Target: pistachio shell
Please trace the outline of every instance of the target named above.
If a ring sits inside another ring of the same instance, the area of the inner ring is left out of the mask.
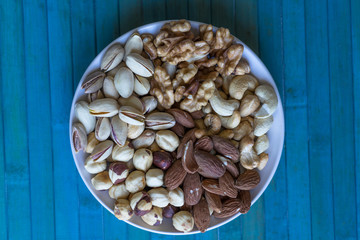
[[[118,101],[119,102],[121,106],[129,106],[133,107],[138,110],[142,112],[144,111],[144,107],[143,103],[139,98],[134,95],[133,95],[128,98],[119,98]]]
[[[120,119],[129,124],[136,125],[142,125],[144,124],[145,116],[138,110],[133,107],[129,106],[122,106],[121,108],[120,106],[119,115]]]
[[[112,153],[113,147],[113,143],[111,140],[107,140],[103,142],[102,142],[95,146],[95,147],[90,156],[95,162],[98,161],[100,161],[99,162],[104,160]]]
[[[89,105],[87,102],[83,101],[80,101],[75,104],[74,113],[75,111],[75,117],[82,123],[86,130],[87,135],[88,134],[94,130],[96,122],[96,120],[95,116],[91,115],[89,111]]]
[[[136,31],[135,33],[133,33],[127,41],[125,45],[125,59],[127,55],[131,53],[136,53],[141,54],[141,53],[143,50],[143,42],[140,36]]]
[[[147,116],[145,121],[146,125],[146,127],[150,129],[157,130],[168,129],[174,126],[176,122],[174,118],[171,114],[163,112],[154,112],[156,113],[152,113]]]
[[[150,90],[150,84],[148,80],[148,79],[145,78],[138,75],[136,75],[135,80],[134,90],[136,94],[138,94],[140,96],[147,95]]]
[[[119,98],[119,94],[115,87],[114,81],[113,77],[109,76],[107,76],[104,80],[103,87],[103,91],[106,98],[110,98],[117,99]]]
[[[110,135],[111,129],[110,122],[108,118],[104,118],[100,117],[102,118],[98,118],[95,129],[95,136],[97,140],[102,141],[106,140]]]
[[[129,139],[135,139],[141,135],[145,128],[145,125],[144,124],[140,125],[136,125],[128,124],[128,135],[127,135]]]
[[[90,93],[88,95],[88,100],[90,103],[98,99],[100,99],[104,98],[104,95],[101,90],[96,91],[98,92]]]
[[[101,63],[101,69],[105,71],[106,72],[111,70],[117,66],[122,60],[124,56],[124,48],[118,43],[116,43],[108,48],[103,57]]]
[[[75,152],[79,152],[81,150],[85,150],[87,146],[87,134],[84,126],[80,123],[74,123],[72,129],[72,135],[73,145]]]
[[[89,110],[92,115],[99,117],[110,117],[115,116],[118,112],[119,106],[116,100],[115,100],[111,98],[105,98],[101,99],[98,99],[94,101],[89,104]]]
[[[81,86],[82,89],[85,89],[85,93],[92,93],[96,92],[101,89],[102,85],[103,87],[103,82],[106,74],[99,70],[97,70],[87,75],[84,81]]]
[[[127,124],[120,119],[119,116],[114,116],[111,120],[111,137],[116,144],[120,146],[122,146],[125,144],[127,137]]]
[[[132,95],[134,88],[134,75],[130,69],[126,67],[123,67],[119,69],[114,78],[114,82],[116,90],[117,90],[121,97],[126,98],[130,97]]]
[[[158,103],[155,97],[153,96],[146,96],[141,99],[143,103],[144,109],[143,113],[146,114],[151,112],[156,109]]]
[[[135,53],[131,53],[127,56],[126,61],[126,65],[130,68],[132,72],[143,77],[151,77],[154,73],[154,67],[151,61],[152,60],[146,59],[139,54]]]

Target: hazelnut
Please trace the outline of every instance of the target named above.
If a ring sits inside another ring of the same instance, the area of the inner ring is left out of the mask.
[[[163,184],[164,172],[160,169],[151,169],[147,171],[146,176],[146,185],[149,187],[161,187]]]
[[[161,207],[162,208],[168,205],[169,203],[168,195],[168,191],[164,188],[154,188],[149,191],[148,192],[148,193],[150,196],[152,203],[153,206]]]
[[[180,142],[178,136],[173,132],[169,130],[161,130],[156,133],[156,137],[155,138],[156,142],[159,146],[161,148],[166,151],[171,152],[175,151],[178,146],[179,146]]]
[[[140,216],[142,216],[147,213],[152,209],[152,205],[151,200],[149,194],[144,191],[140,192],[138,192],[132,195],[129,200],[130,200],[130,206],[134,211],[135,215]]]
[[[143,190],[145,187],[145,176],[144,172],[136,170],[136,171],[131,172],[125,181],[126,189],[128,191],[131,193],[134,193]]]
[[[109,165],[109,176],[111,180],[114,184],[118,184],[124,181],[126,181],[125,180],[129,173],[129,171],[126,163],[119,162],[115,162]]]
[[[133,163],[135,168],[139,170],[141,170],[145,172],[150,168],[153,162],[153,156],[151,150],[143,148],[137,150],[136,151],[133,157]]]
[[[133,149],[127,140],[123,147],[116,144],[112,152],[112,159],[116,161],[128,162],[133,156],[134,154],[134,147]]]
[[[131,209],[129,201],[126,199],[118,199],[116,202],[114,209],[114,213],[116,217],[120,220],[129,220],[133,215],[133,210]]]
[[[163,217],[168,218],[172,218],[174,214],[178,211],[178,208],[173,206],[173,205],[170,204],[164,208],[163,209]]]
[[[154,207],[151,211],[146,214],[142,216],[141,217],[144,222],[152,226],[157,226],[161,224],[163,220],[162,211],[162,209],[158,207]]]
[[[182,189],[178,187],[179,188],[177,188],[173,190],[169,191],[168,196],[170,204],[176,207],[180,207],[184,205],[184,193]]]
[[[176,230],[183,232],[189,232],[193,229],[194,225],[194,219],[190,212],[186,211],[181,211],[174,214],[174,215],[172,219],[173,226],[174,226]]]
[[[170,153],[162,151],[155,151],[157,152],[153,152],[153,164],[163,170],[166,170],[171,166],[173,159],[172,155]]]
[[[84,163],[84,166],[87,171],[91,174],[96,174],[101,172],[105,170],[107,165],[106,160],[102,161],[94,161],[94,159],[90,157],[87,157]]]
[[[91,181],[93,185],[96,190],[106,190],[110,188],[113,184],[109,177],[109,173],[106,171],[99,173],[94,177],[91,180]]]
[[[125,183],[120,183],[122,184],[112,185],[114,186],[110,187],[109,192],[108,191],[110,197],[114,199],[124,199],[128,197],[129,196],[129,192],[126,189]]]

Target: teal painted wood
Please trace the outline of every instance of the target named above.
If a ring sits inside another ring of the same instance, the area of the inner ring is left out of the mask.
[[[178,0],[167,0],[165,6],[166,6],[166,10],[165,19],[188,19],[188,9],[189,11],[188,4],[189,4],[188,1]]]
[[[31,239],[31,208],[28,155],[28,139],[26,105],[24,99],[26,99],[26,89],[18,86],[25,86],[26,83],[24,47],[24,36],[23,29],[24,25],[23,18],[23,7],[21,1],[9,1],[1,4],[2,8],[0,20],[5,26],[0,33],[1,43],[0,61],[2,65],[1,69],[2,99],[4,118],[3,126],[4,128],[5,166],[5,179],[6,185],[5,190],[6,196],[7,216],[7,235],[8,239]]]
[[[73,95],[73,88],[72,75],[73,71],[72,62],[71,14],[70,1],[48,1],[47,7],[48,13],[49,62],[50,76],[51,111],[53,146],[54,184],[56,239],[79,239],[79,212],[78,181],[78,174],[74,162],[68,160],[73,159],[70,150],[68,131],[69,112]]]
[[[350,1],[337,1],[335,0],[328,3],[329,52],[330,89],[332,145],[333,181],[334,201],[335,233],[336,239],[357,239],[356,222],[356,211],[353,209],[356,204],[355,173],[354,134],[354,104],[352,79],[351,34]],[[341,49],[341,51],[333,52],[334,48]],[[341,164],[337,161],[341,158]],[[346,118],[346,124],[343,123]]]
[[[188,4],[188,16],[190,20],[198,21],[206,23],[210,23],[211,21],[211,1],[205,0],[198,0],[196,1],[189,1]],[[201,12],[200,10],[201,8]]]
[[[306,77],[307,81],[308,111],[309,164],[310,172],[310,185],[312,236],[313,239],[334,239],[334,221],[333,208],[332,174],[331,170],[332,168],[331,157],[331,127],[329,121],[324,121],[324,119],[330,119],[330,101],[329,90],[330,88],[328,58],[329,54],[328,49],[327,12],[327,1],[313,1],[305,0],[306,42],[306,59],[307,73]]]
[[[310,203],[308,145],[307,108],[306,83],[306,58],[304,53],[306,50],[305,42],[304,1],[294,1],[290,2],[285,0],[283,3],[283,15],[284,61],[285,99],[285,117],[286,129],[285,138],[287,143],[286,148],[288,196],[288,206],[289,212],[288,216],[289,228],[289,239],[311,239],[311,208]]]
[[[357,221],[357,239],[360,240],[360,176],[360,30],[358,26],[360,26],[360,14],[359,16],[360,8],[360,1],[352,0],[350,4],[351,8],[352,46],[352,63],[353,85],[354,107],[354,117],[355,157],[355,163],[356,185],[356,199]]]
[[[211,0],[211,22],[214,26],[227,28],[231,31],[229,32],[234,32],[235,26],[234,18],[235,14],[235,7],[234,0]]]
[[[140,26],[144,24],[143,21],[143,11],[149,11],[141,6],[144,4],[141,0],[127,1],[119,0],[119,15],[120,31],[120,35],[125,33],[132,29],[133,29]]]
[[[25,66],[26,90],[28,125],[27,123],[28,133],[30,178],[31,196],[31,211],[32,223],[36,223],[43,222],[43,224],[32,224],[32,239],[50,239],[55,237],[54,206],[54,201],[52,147],[51,120],[50,109],[50,82],[49,75],[47,25],[47,14],[44,10],[46,7],[46,0],[30,1],[23,1],[24,22],[27,24],[24,29],[25,45]],[[42,81],[32,81],[37,78]],[[39,38],[44,40],[39,42]],[[41,121],[38,120],[41,115]]]
[[[273,1],[259,0],[258,4],[259,44],[259,54],[261,59],[269,70],[276,83],[283,102],[285,98],[284,89],[283,65],[283,54],[282,7],[282,1]],[[288,215],[287,185],[286,164],[285,154],[286,148],[286,142],[285,144],[282,156],[276,172],[273,179],[264,193],[265,225],[265,239],[273,240],[278,239],[288,239],[288,223],[287,219]]]
[[[72,47],[73,86],[74,92],[85,70],[97,53],[96,47],[95,24],[95,7],[93,1],[83,1],[71,0],[71,25]],[[78,185],[78,195],[80,204],[79,205],[79,233],[80,239],[99,239],[103,238],[102,209],[101,205],[96,200],[88,190],[80,177],[77,177]],[[92,226],[90,230],[88,226]]]

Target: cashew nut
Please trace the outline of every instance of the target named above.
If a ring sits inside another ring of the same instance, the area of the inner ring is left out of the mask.
[[[251,133],[253,128],[252,127],[248,121],[241,121],[241,122],[237,127],[233,129],[234,133],[234,137],[233,138],[238,141],[242,139],[245,136],[250,134]]]
[[[222,127],[229,129],[233,129],[237,127],[240,123],[241,118],[240,113],[239,111],[234,111],[232,115],[228,117],[219,116],[221,120],[221,123]]]
[[[271,126],[273,122],[273,116],[270,116],[266,118],[255,118],[254,123],[254,135],[259,137],[267,133],[271,127]]]
[[[219,116],[215,114],[207,114],[204,120],[204,123],[207,128],[208,126],[207,135],[213,135],[219,133],[219,132],[221,128],[221,121]]]
[[[257,96],[250,94],[248,95],[247,95],[241,100],[240,109],[241,117],[245,117],[248,116],[257,110],[260,105],[260,102]]]
[[[234,137],[234,133],[233,130],[229,129],[227,129],[222,131],[217,135],[219,136],[230,140]]]
[[[202,129],[206,129],[206,127],[204,123],[204,120],[202,119],[196,119],[195,121],[194,119],[195,127],[195,128]]]
[[[212,109],[210,103],[207,104],[207,105],[202,108],[202,110],[204,114],[208,114],[212,112]]]
[[[230,116],[233,114],[234,110],[238,109],[240,104],[239,101],[235,100],[226,100],[222,98],[217,90],[216,89],[213,95],[209,100],[210,103],[212,108],[218,115],[225,116]]]
[[[259,110],[255,113],[255,117],[258,118],[266,118],[272,115],[275,111],[277,107],[278,103],[278,99],[276,94],[274,90],[271,86],[267,85],[259,85],[255,90],[255,94],[259,99],[262,104]]]
[[[240,142],[240,162],[243,167],[247,169],[252,169],[257,167],[259,163],[259,158],[255,152],[253,148],[254,142],[249,136],[245,136]]]
[[[229,87],[232,80],[234,76],[232,75],[228,75],[230,76],[224,76],[223,78],[223,82],[222,87],[223,91],[227,94],[229,94]]]
[[[248,90],[248,89],[253,91],[257,87],[258,83],[257,79],[250,75],[242,75],[238,76],[235,76],[232,80],[229,86],[229,92],[230,96],[234,98],[239,100],[242,99],[243,96],[246,90]]]
[[[268,161],[269,157],[267,153],[261,153],[259,156],[259,163],[257,168],[260,170],[262,170],[266,165]]]
[[[254,146],[254,148],[255,150],[258,155],[262,153],[268,149],[269,147],[269,140],[266,134],[265,135],[259,136],[256,140]]]

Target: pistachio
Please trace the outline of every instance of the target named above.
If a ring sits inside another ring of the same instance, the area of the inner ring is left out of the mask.
[[[99,117],[111,117],[115,116],[118,112],[119,106],[116,100],[115,100],[111,98],[106,98],[102,99],[98,99],[94,101],[89,104],[89,112],[93,115]]]
[[[110,76],[114,78],[118,70],[123,67],[127,67],[126,66],[125,62],[122,62],[119,64],[114,68],[108,72],[105,73],[107,74],[105,75]]]
[[[125,45],[125,58],[126,58],[128,54],[133,53],[141,54],[143,50],[143,42],[140,36],[136,31],[135,33],[133,33],[127,41]]]
[[[79,152],[81,150],[85,150],[87,146],[87,137],[85,127],[80,123],[74,123],[72,129],[72,135],[73,145],[75,152]]]
[[[83,101],[76,102],[74,111],[75,113],[75,117],[82,123],[86,130],[87,135],[88,134],[94,130],[96,122],[96,120],[95,116],[91,115],[89,111],[89,105],[87,102]]]
[[[145,120],[145,116],[138,110],[133,107],[129,106],[121,106],[119,110],[119,115],[120,119],[129,124],[136,125],[143,125]]]
[[[107,141],[102,142],[97,145],[96,146],[92,152],[90,156],[94,161],[102,161],[106,159],[111,153],[113,149],[113,142],[109,140],[105,140]]]
[[[141,112],[145,111],[144,110],[143,102],[139,98],[134,95],[131,96],[127,98],[119,98],[118,101],[119,102],[121,106],[129,106],[133,107]]]
[[[148,80],[148,79],[145,78],[138,75],[136,75],[135,80],[134,90],[136,94],[138,94],[140,96],[147,95],[150,90],[150,84]]]
[[[123,67],[119,69],[114,78],[114,84],[116,89],[120,95],[121,97],[126,98],[130,97],[133,92],[134,88],[134,75],[127,67]]]
[[[175,121],[174,117],[171,114],[163,112],[154,112],[156,113],[152,113],[146,117],[145,121],[146,127],[150,129],[157,130],[168,129],[174,126],[176,122]]]
[[[139,54],[137,53],[129,53],[131,54],[127,55],[126,62],[127,67],[130,68],[132,72],[143,77],[151,77],[154,73],[154,67],[151,61],[152,60],[146,59]]]
[[[104,80],[103,86],[103,90],[105,97],[110,98],[117,99],[119,98],[119,94],[116,89],[114,84],[114,80],[113,77],[109,76],[107,76]]]
[[[105,160],[101,161],[94,161],[94,159],[90,156],[88,157],[87,157],[84,163],[84,166],[88,173],[89,172],[91,174],[97,174],[104,171],[106,169],[107,165],[106,161]]]
[[[146,114],[151,112],[156,109],[158,103],[155,97],[153,96],[146,96],[141,99],[143,103],[144,109],[143,113]]]
[[[145,130],[141,135],[132,141],[132,144],[135,149],[143,148],[147,148],[148,147],[154,142],[155,138],[155,132],[151,130]]]
[[[118,43],[116,43],[108,48],[103,57],[101,63],[101,69],[107,72],[111,70],[117,66],[123,59],[124,55],[124,48]]]
[[[101,90],[99,90],[93,93],[89,93],[88,96],[88,102],[90,102],[90,103],[98,99],[100,99],[104,98],[104,95]]]
[[[120,146],[123,146],[125,143],[127,136],[127,124],[118,117],[120,116],[114,116],[111,121],[111,137],[116,144]]]
[[[91,153],[95,147],[99,142],[96,138],[95,136],[95,132],[92,132],[88,134],[87,139],[87,143],[86,150],[85,148],[86,153]]]
[[[99,70],[97,70],[87,75],[84,81],[81,86],[82,89],[85,89],[85,93],[92,93],[96,92],[102,88],[104,79],[106,74]]]
[[[104,118],[100,117],[101,118],[98,118],[95,129],[95,136],[97,140],[102,141],[106,140],[110,135],[111,129],[110,122],[108,118]]]
[[[143,125],[136,125],[128,124],[128,135],[127,135],[129,139],[135,139],[140,136],[143,132],[145,128],[145,127],[144,123]]]

